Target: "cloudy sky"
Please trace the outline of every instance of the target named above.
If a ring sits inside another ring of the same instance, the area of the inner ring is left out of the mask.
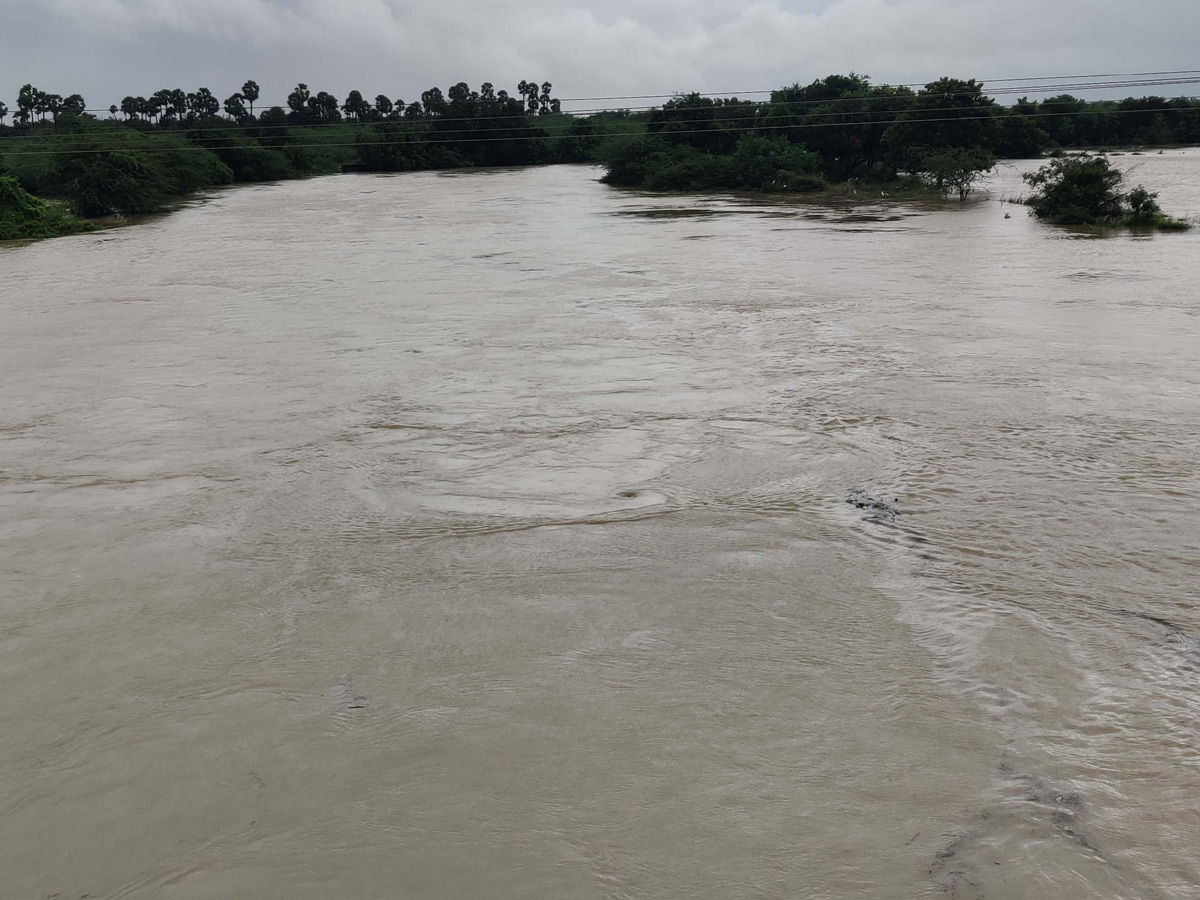
[[[771,0],[431,0],[0,0],[0,94],[11,106],[20,85],[28,81],[55,94],[83,93],[92,107],[104,107],[127,94],[148,94],[157,88],[207,86],[223,98],[252,76],[262,85],[262,102],[281,104],[296,81],[343,96],[352,88],[414,100],[429,85],[489,81],[511,90],[520,79],[551,80],[560,98],[683,91],[746,92],[852,69],[892,83],[926,81],[943,74],[992,78],[1200,68],[1200,2],[1196,0]],[[1199,85],[1159,89],[1158,94],[1200,93]]]

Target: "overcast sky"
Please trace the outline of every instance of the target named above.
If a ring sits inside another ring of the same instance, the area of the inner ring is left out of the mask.
[[[0,96],[11,105],[24,82],[63,95],[80,92],[94,108],[164,87],[209,87],[222,99],[251,77],[261,83],[263,104],[281,104],[297,80],[344,97],[351,88],[413,100],[430,85],[490,81],[511,91],[521,79],[552,81],[559,97],[682,91],[745,92],[852,70],[892,83],[926,81],[943,74],[991,78],[1200,68],[1200,0],[767,0],[747,3],[734,0],[334,0],[0,0]],[[1169,95],[1200,93],[1200,85],[1150,91]]]

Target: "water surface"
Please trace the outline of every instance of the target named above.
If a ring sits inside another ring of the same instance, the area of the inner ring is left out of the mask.
[[[332,178],[235,190],[139,227],[0,250],[0,873],[12,898],[712,898],[1200,898],[1200,609],[1200,234],[1088,237],[1046,227],[998,198],[1020,192],[1020,166],[1004,166],[986,194],[963,205],[652,196],[608,190],[588,168]],[[1200,150],[1126,159],[1171,213],[1200,215]]]

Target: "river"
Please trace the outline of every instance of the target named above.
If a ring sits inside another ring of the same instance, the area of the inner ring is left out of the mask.
[[[430,898],[988,898],[1200,898],[1200,233],[1089,237],[1045,226],[998,198],[1019,193],[1021,165],[1008,164],[967,204],[652,196],[606,189],[590,167],[341,177],[228,190],[139,226],[0,250],[0,894],[13,900]],[[1200,150],[1121,158],[1174,215],[1200,215]]]

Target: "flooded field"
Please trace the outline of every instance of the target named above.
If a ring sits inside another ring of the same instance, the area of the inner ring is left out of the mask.
[[[8,899],[687,898],[1200,898],[1200,233],[1086,237],[1042,225],[999,198],[1020,193],[1020,166],[1008,165],[967,205],[649,196],[606,189],[589,168],[331,178],[230,191],[141,226],[0,251],[0,895]],[[1118,158],[1178,216],[1200,215],[1200,150]]]

